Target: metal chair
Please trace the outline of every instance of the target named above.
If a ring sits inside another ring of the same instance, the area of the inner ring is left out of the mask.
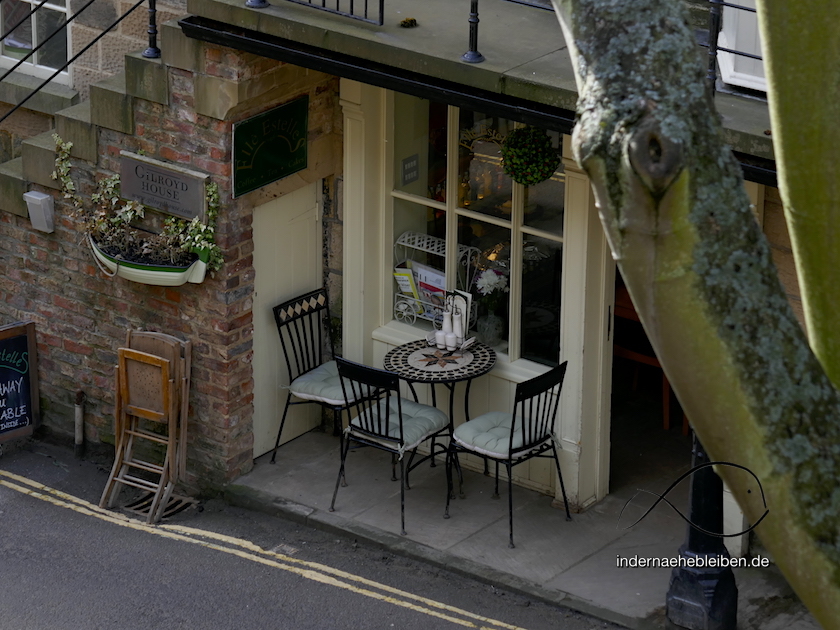
[[[564,484],[554,441],[553,427],[559,403],[559,398],[568,362],[565,362],[546,373],[517,385],[513,412],[488,412],[455,428],[447,453],[447,497],[444,518],[449,518],[449,507],[453,489],[452,468],[453,462],[459,469],[458,452],[465,452],[474,454],[496,462],[496,484],[494,498],[498,498],[498,464],[503,463],[507,469],[509,490],[509,505],[510,547],[514,548],[513,529],[512,467],[535,457],[550,457],[554,460],[562,491],[566,512],[566,520],[571,520]]]
[[[434,455],[435,447],[433,440],[430,454],[413,463],[417,447],[423,442],[449,431],[450,422],[445,413],[433,407],[402,398],[399,393],[399,377],[394,373],[366,366],[338,358],[336,362],[346,400],[354,400],[347,410],[351,418],[341,438],[341,463],[331,504],[330,511],[334,511],[339,485],[346,485],[345,464],[351,441],[392,453],[392,480],[396,481],[396,460],[400,462],[401,502],[401,533],[405,536],[405,490],[408,485],[407,473]],[[411,452],[407,467],[404,460],[405,452]]]
[[[348,406],[343,394],[335,361],[326,361],[326,347],[328,343],[330,355],[334,356],[334,344],[328,328],[330,319],[327,293],[323,287],[275,306],[273,312],[290,379],[289,390],[271,459],[272,464],[275,460],[290,405],[315,403],[334,411],[334,435],[340,434],[340,412]],[[292,402],[292,396],[300,399]]]

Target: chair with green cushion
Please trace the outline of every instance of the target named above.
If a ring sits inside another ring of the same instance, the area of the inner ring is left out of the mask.
[[[334,435],[340,434],[340,412],[348,407],[341,386],[335,361],[327,360],[327,348],[334,357],[334,347],[329,327],[330,319],[327,293],[323,287],[274,306],[273,311],[290,380],[289,390],[271,459],[272,464],[275,460],[290,405],[315,403],[332,410],[334,417]],[[299,400],[293,401],[293,396]]]
[[[498,474],[500,462],[506,466],[508,476],[510,547],[514,547],[513,532],[512,467],[535,457],[550,457],[554,460],[564,500],[567,520],[571,520],[564,484],[555,445],[553,431],[563,382],[568,362],[565,362],[546,373],[517,385],[513,412],[488,412],[455,428],[447,453],[447,497],[444,518],[449,518],[449,507],[453,489],[452,470],[453,463],[460,469],[458,462],[458,453],[465,452],[474,454],[496,462],[496,486],[494,498],[498,498]]]
[[[440,436],[449,431],[449,420],[446,414],[434,407],[402,398],[399,393],[399,377],[393,373],[337,358],[337,367],[346,400],[354,400],[347,408],[351,419],[342,436],[341,453],[341,463],[331,504],[330,511],[334,511],[339,485],[346,485],[345,464],[351,441],[389,452],[393,457],[392,480],[396,480],[396,460],[400,462],[401,502],[401,533],[405,535],[405,490],[408,485],[407,474],[413,469],[432,456],[436,447],[433,440],[430,454],[413,463],[417,447],[426,440]],[[407,466],[403,456],[410,451],[411,455]],[[444,450],[442,445],[438,444],[439,449]]]

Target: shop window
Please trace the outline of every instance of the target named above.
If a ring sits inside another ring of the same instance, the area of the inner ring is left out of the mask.
[[[49,77],[68,61],[68,44],[67,31],[64,27],[67,15],[66,0],[52,0],[44,4],[30,15],[39,2],[35,0],[5,0],[0,7],[0,21],[3,33],[9,33],[0,43],[0,66],[10,68],[40,45],[44,45],[18,67],[17,71],[45,79]],[[63,71],[54,80],[65,83],[69,81],[69,72]]]
[[[565,182],[562,167],[543,182],[528,187],[516,182],[504,172],[501,148],[508,133],[521,125],[511,120],[436,103],[402,94],[393,94],[393,232],[396,274],[404,277],[393,282],[395,318],[428,329],[436,323],[433,306],[444,290],[460,290],[470,293],[474,304],[471,330],[513,360],[521,358],[554,365],[559,360],[562,257]],[[414,267],[412,277],[421,300],[411,310],[405,270]],[[547,132],[559,156],[561,141],[560,133]]]

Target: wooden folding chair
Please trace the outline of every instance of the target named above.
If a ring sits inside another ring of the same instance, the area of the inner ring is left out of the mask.
[[[119,430],[115,462],[99,504],[111,508],[123,484],[150,492],[153,497],[146,522],[151,523],[158,521],[170,497],[177,477],[178,398],[175,393],[175,381],[171,377],[171,364],[168,359],[127,348],[120,348],[118,352],[116,424]],[[162,464],[141,459],[142,455],[134,452],[140,440],[166,446]]]
[[[173,481],[183,478],[186,473],[187,417],[188,419],[191,364],[191,342],[181,340],[175,337],[164,333],[138,330],[127,330],[125,347],[168,359],[172,370],[170,375],[175,382],[175,393],[178,399],[177,406],[179,410],[177,448],[177,464],[178,476]]]

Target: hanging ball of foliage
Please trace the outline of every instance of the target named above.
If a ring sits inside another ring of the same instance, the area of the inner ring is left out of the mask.
[[[501,147],[503,171],[517,182],[524,185],[535,185],[547,179],[556,171],[561,159],[558,151],[554,148],[550,136],[544,131],[535,127],[528,126],[515,129],[507,135]]]

